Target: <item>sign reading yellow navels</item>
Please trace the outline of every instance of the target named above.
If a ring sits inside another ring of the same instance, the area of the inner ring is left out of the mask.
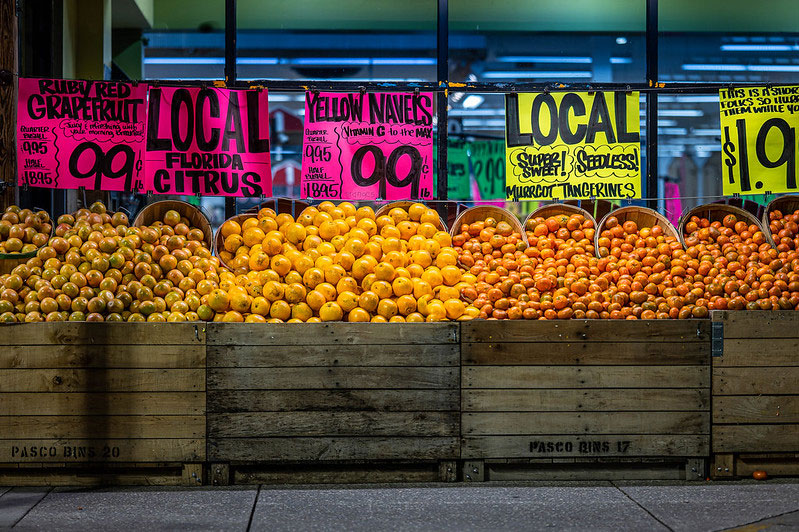
[[[527,199],[542,200],[558,199],[619,198],[641,198],[641,176],[639,122],[639,92],[564,92],[559,93],[513,93],[506,95],[506,198],[515,201]]]
[[[729,88],[719,90],[720,105],[723,182],[722,190],[725,195],[736,194],[792,192],[797,192],[797,130],[799,126],[799,86],[776,86],[771,87]]]

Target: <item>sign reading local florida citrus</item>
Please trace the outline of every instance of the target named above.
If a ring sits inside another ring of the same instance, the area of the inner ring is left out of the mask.
[[[639,122],[639,92],[562,92],[558,93],[513,93],[506,95],[506,198],[515,201],[529,199],[537,200],[607,198],[641,198],[641,176]]]
[[[735,88],[721,89],[719,93],[722,153],[723,195],[761,193],[797,192],[797,147],[799,123],[799,86],[790,86]]]

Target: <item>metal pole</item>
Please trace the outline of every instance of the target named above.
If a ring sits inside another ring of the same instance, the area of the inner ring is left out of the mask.
[[[236,0],[225,0],[225,78],[227,87],[234,87],[237,81],[237,70],[236,66],[237,48],[236,40],[237,36]],[[230,218],[236,214],[236,199],[231,197],[225,197],[225,217]]]
[[[647,130],[646,145],[647,164],[646,173],[646,197],[656,197],[658,188],[657,121],[658,107],[658,98],[657,91],[646,92],[647,109],[646,114],[646,126]],[[649,86],[656,86],[658,77],[658,0],[647,0],[646,15],[646,75]],[[649,208],[657,208],[657,200],[649,200]]]
[[[447,119],[448,91],[437,92],[437,120],[438,158],[436,199],[443,200],[447,199]],[[447,82],[449,70],[448,59],[449,54],[448,39],[448,0],[438,0],[437,11],[437,79],[439,86]],[[439,205],[440,214],[446,219],[446,207],[443,203]]]

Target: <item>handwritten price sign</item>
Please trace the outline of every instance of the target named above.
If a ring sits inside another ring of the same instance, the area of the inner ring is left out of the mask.
[[[147,85],[112,82],[23,78],[19,80],[18,135],[17,151],[19,161],[18,184],[49,188],[72,189],[83,187],[87,189],[113,191],[143,191],[143,154],[145,141]]]
[[[301,187],[303,197],[326,199],[430,199],[433,195],[433,167],[432,93],[322,93],[306,92],[304,142]]]
[[[779,86],[773,87],[734,88],[720,90],[721,135],[723,171],[723,191],[724,195],[771,192],[776,193],[797,191],[797,147],[799,123],[799,86]]]

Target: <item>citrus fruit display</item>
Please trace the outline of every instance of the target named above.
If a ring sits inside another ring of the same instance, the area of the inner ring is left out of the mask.
[[[219,288],[209,294],[208,303],[216,313],[216,321],[280,322],[361,321],[384,322],[414,322],[472,318],[478,315],[477,309],[461,300],[460,289],[474,284],[476,278],[458,266],[458,257],[448,233],[439,229],[433,222],[439,220],[437,212],[420,203],[391,209],[386,215],[376,216],[371,207],[357,208],[349,201],[336,204],[326,201],[302,211],[296,218],[270,209],[262,209],[253,217],[227,220],[219,229],[223,245],[218,251],[220,258],[231,270],[220,273]]]
[[[95,203],[88,209],[82,209],[73,214],[59,217],[54,236],[38,250],[37,255],[0,278],[0,322],[73,321],[189,321],[213,319],[214,313],[209,305],[212,293],[218,285],[218,259],[210,253],[201,230],[193,227],[176,211],[167,211],[163,220],[146,227],[130,227],[125,213],[109,213],[101,203]]]
[[[31,253],[47,243],[52,230],[51,220],[47,212],[43,211],[34,212],[28,209],[22,209],[14,204],[5,209],[0,219],[0,254]]]
[[[769,229],[777,249],[780,253],[799,249],[799,209],[789,212],[783,213],[778,208],[769,213]]]

